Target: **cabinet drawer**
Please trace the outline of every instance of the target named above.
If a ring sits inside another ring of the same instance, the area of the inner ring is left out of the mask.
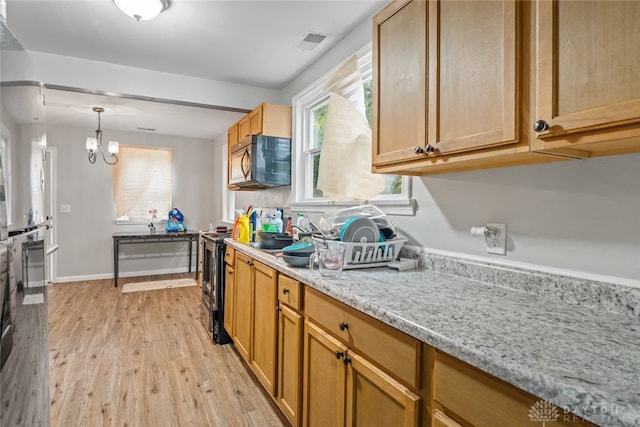
[[[224,260],[226,264],[233,267],[235,264],[235,249],[227,244],[225,251],[225,253]]]
[[[523,426],[531,424],[530,413],[533,405],[542,400],[533,396],[518,388],[504,382],[453,357],[438,351],[435,358],[434,373],[434,400],[444,407],[446,413],[451,412],[471,424],[478,427],[502,427]],[[549,421],[545,424],[549,427],[555,427],[571,425],[588,426],[594,426],[585,421],[576,424],[577,417],[570,416],[571,424],[564,420],[562,409],[558,409],[559,416],[557,421]]]
[[[420,342],[409,336],[386,325],[381,322],[326,296],[315,290],[307,287],[305,291],[305,315],[314,320],[332,334],[337,337],[350,347],[364,355],[410,387],[419,389],[419,381]]]
[[[278,281],[278,300],[296,310],[300,312],[302,308],[301,287],[301,283],[296,280],[284,275],[280,275]]]

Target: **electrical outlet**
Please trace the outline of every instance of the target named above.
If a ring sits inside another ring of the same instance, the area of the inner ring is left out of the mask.
[[[487,252],[491,254],[506,255],[506,224],[496,224],[490,223],[486,226],[494,228],[499,231],[495,236],[491,237],[486,237]]]

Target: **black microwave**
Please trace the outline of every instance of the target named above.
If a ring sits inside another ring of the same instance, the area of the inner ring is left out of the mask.
[[[251,135],[231,147],[229,183],[240,188],[252,189],[291,185],[291,139],[261,135]]]

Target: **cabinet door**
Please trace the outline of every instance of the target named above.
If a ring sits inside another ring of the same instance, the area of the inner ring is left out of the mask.
[[[236,253],[236,258],[235,273],[236,277],[235,282],[235,312],[233,329],[234,331],[233,339],[236,347],[241,356],[248,362],[250,362],[251,341],[253,305],[253,271],[252,267],[253,261],[248,257],[243,254]]]
[[[438,409],[435,409],[433,414],[432,423],[432,427],[461,427],[461,425],[455,421],[450,418]]]
[[[514,0],[496,1],[451,1],[429,1],[429,47],[429,91],[428,144],[435,147],[437,155],[451,154],[517,142],[517,121],[520,116],[517,102],[520,66],[519,3]]]
[[[251,135],[263,134],[263,106],[261,105],[255,109],[248,114],[249,127],[249,131]]]
[[[276,333],[277,329],[277,272],[271,268],[255,260],[253,265],[254,273],[254,309],[252,325],[252,346],[250,354],[251,366],[258,379],[271,394],[275,396],[276,382],[276,348],[277,338]]]
[[[328,426],[345,427],[346,370],[344,364],[344,358],[346,354],[347,348],[334,338],[310,321],[306,321],[304,329],[304,361],[303,384],[303,427],[324,427]]]
[[[373,52],[373,98],[372,161],[374,166],[414,159],[418,156],[414,151],[416,147],[424,147],[426,139],[426,128],[427,76],[426,72],[427,38],[427,1],[406,1],[392,3],[374,17]]]
[[[376,367],[364,358],[350,350],[346,359],[350,366],[347,373],[347,406],[346,425],[357,427],[379,426],[398,427],[418,427],[419,420],[420,397],[391,377]]]
[[[301,396],[302,343],[303,323],[302,316],[284,304],[280,304],[278,328],[278,379],[276,400],[282,411],[294,427],[298,427],[300,423],[301,411]]]
[[[250,116],[246,115],[238,122],[238,136],[239,140],[242,140],[247,137],[250,136],[250,128],[249,117]]]
[[[234,337],[235,333],[234,327],[235,305],[235,276],[234,268],[229,265],[225,265],[225,284],[224,317],[224,329],[228,332],[229,336]]]
[[[545,121],[549,128],[537,134],[537,148],[567,145],[576,140],[575,133],[598,130],[590,141],[612,139],[612,135],[603,130],[619,127],[617,137],[639,136],[638,124],[640,120],[640,79],[637,74],[640,69],[640,1],[541,1],[536,3],[537,47],[537,94],[536,119]],[[636,123],[635,129],[624,129],[619,126]],[[554,145],[553,137],[565,137]]]
[[[231,147],[236,144],[239,140],[239,128],[238,123],[233,124],[228,130],[228,147]]]

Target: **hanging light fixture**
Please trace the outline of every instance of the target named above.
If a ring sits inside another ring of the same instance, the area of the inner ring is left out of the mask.
[[[108,158],[105,156],[102,145],[102,135],[100,114],[104,112],[104,108],[100,107],[93,107],[92,110],[98,114],[98,126],[95,137],[88,137],[86,140],[86,148],[89,153],[88,156],[89,162],[93,164],[97,161],[98,151],[101,154],[104,162],[110,165],[114,165],[118,162],[119,142],[115,141],[109,141],[107,149],[110,155]]]
[[[169,6],[169,0],[113,0],[116,5],[122,12],[138,21],[143,20],[149,20],[154,18]]]

